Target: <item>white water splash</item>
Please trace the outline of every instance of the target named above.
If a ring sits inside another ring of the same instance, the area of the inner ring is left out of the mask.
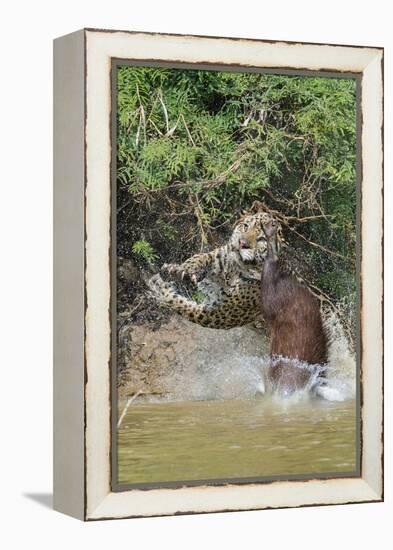
[[[264,398],[271,393],[267,379],[266,372],[270,363],[269,352],[269,343],[262,331],[245,327],[232,329],[227,331],[201,328],[187,322],[183,322],[192,328],[192,340],[186,345],[177,347],[175,351],[176,359],[170,369],[165,371],[161,379],[165,399],[172,401],[250,399],[257,397]],[[295,367],[309,370],[309,381],[304,389],[285,395],[285,390],[272,397],[280,399],[284,397],[292,401],[306,400],[318,396],[326,400],[339,401],[353,398],[356,393],[356,366],[355,357],[351,349],[337,315],[330,311],[324,314],[324,324],[330,336],[330,343],[328,351],[328,366],[325,373],[325,378],[320,377],[321,371],[326,367],[319,365],[311,365],[291,360]],[[163,394],[156,398],[152,397],[148,400],[163,400]]]
[[[170,399],[183,400],[239,399],[254,398],[260,391],[261,387],[264,387],[263,360],[257,356],[247,356],[241,353],[228,355],[223,349],[220,358],[206,358],[200,361],[197,369],[190,373],[174,372],[167,378],[166,383]]]
[[[325,316],[324,321],[324,325],[329,335],[330,343],[328,351],[328,358],[329,368],[327,372],[329,387],[340,393],[343,399],[349,399],[355,397],[356,393],[356,356],[349,343],[346,334],[338,317],[334,311],[328,311]]]

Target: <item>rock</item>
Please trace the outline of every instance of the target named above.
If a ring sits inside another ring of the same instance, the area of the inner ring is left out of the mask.
[[[140,274],[138,269],[135,264],[131,259],[120,257],[118,257],[118,265],[117,269],[118,279],[123,282],[128,284],[136,281],[140,279]]]
[[[208,329],[190,322],[177,315],[173,315],[158,327],[153,321],[141,324],[127,323],[120,328],[118,347],[119,398],[123,399],[140,391],[144,395],[156,394],[174,399],[209,399],[219,397],[237,397],[257,391],[257,386],[261,382],[260,369],[262,358],[267,352],[268,346],[263,330],[248,326],[225,330]]]

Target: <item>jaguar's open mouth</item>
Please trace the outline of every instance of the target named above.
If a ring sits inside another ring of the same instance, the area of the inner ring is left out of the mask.
[[[255,256],[255,252],[254,250],[249,248],[242,247],[239,249],[239,253],[243,261],[245,261],[249,262],[254,260]]]

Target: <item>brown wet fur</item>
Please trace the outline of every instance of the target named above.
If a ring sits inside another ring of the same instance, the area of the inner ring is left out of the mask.
[[[324,330],[318,301],[306,287],[281,270],[277,255],[276,224],[270,223],[264,227],[268,243],[268,253],[262,273],[262,306],[263,314],[270,330],[271,344],[270,353],[272,360],[268,370],[268,382],[272,388],[282,390],[289,393],[305,387],[310,378],[310,371],[304,368],[297,367],[291,359],[312,364],[327,365],[327,340]],[[282,360],[283,357],[290,360]]]

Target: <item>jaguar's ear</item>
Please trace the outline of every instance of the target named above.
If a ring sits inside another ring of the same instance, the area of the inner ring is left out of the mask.
[[[239,218],[233,223],[232,228],[235,229],[247,216],[248,215],[243,212]]]
[[[260,201],[257,200],[253,202],[249,210],[248,211],[249,213],[254,214],[260,213],[265,211],[264,204]]]
[[[237,221],[235,222],[234,227],[238,224],[246,217],[254,215],[260,213],[264,213],[266,212],[264,204],[260,201],[256,200],[252,204],[248,209],[243,210],[241,215]]]
[[[242,218],[246,216],[254,215],[260,213],[265,212],[265,208],[263,203],[257,200],[252,203],[252,204],[248,209],[244,209],[242,212],[241,216]]]

